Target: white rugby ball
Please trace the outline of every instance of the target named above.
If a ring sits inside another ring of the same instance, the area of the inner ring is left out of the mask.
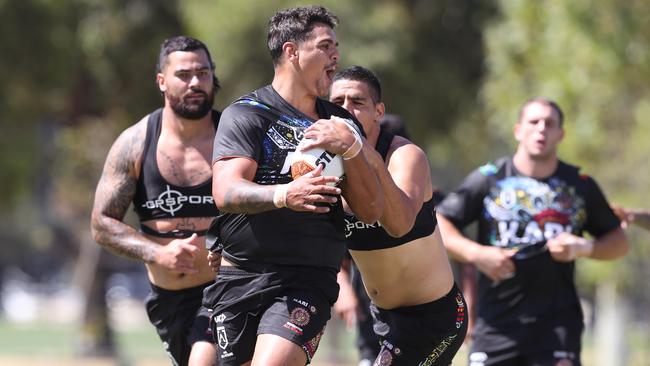
[[[323,166],[322,176],[335,176],[341,178],[344,176],[343,160],[341,156],[332,153],[321,148],[314,148],[304,151],[299,151],[298,149],[292,154],[291,167],[291,174],[293,179],[296,179],[305,174],[317,168],[318,164]],[[334,183],[329,184],[334,186]]]

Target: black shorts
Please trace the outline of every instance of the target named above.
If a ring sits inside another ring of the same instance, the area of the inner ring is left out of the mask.
[[[175,365],[187,365],[192,345],[196,342],[201,341],[212,342],[212,333],[209,323],[211,314],[209,309],[202,307],[202,300],[203,290],[212,283],[208,283],[200,286],[178,290],[171,290],[163,289],[152,284],[152,290],[145,301],[146,310],[151,322],[155,327],[167,353]]]
[[[518,323],[505,325],[498,327],[490,327],[478,321],[473,336],[473,340],[470,347],[469,364],[473,366],[488,366],[492,365],[507,366],[514,365],[531,366],[554,365],[563,360],[571,361],[571,366],[580,366],[581,338],[583,329],[582,314],[581,310],[577,306],[553,311],[539,318],[534,322],[526,324]]]
[[[464,298],[458,288],[454,285],[449,293],[442,298],[429,303],[387,310],[378,308],[373,304],[371,310],[374,320],[374,329],[381,341],[381,350],[374,365],[419,365],[423,366],[440,365],[449,365],[463,342],[467,331],[468,316]]]
[[[331,315],[331,307],[338,297],[338,288],[335,271],[310,267],[291,267],[267,267],[262,271],[254,271],[231,267],[221,267],[216,283],[205,290],[203,305],[213,310],[213,326],[214,342],[218,345],[218,365],[239,365],[251,360],[254,352],[257,334],[271,334],[279,336],[296,344],[304,350],[309,364],[314,355],[327,322]]]

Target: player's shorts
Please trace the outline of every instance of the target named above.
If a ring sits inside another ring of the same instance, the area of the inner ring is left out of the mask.
[[[378,308],[373,304],[371,310],[374,321],[374,329],[381,341],[381,349],[374,365],[386,366],[391,365],[418,365],[422,366],[441,365],[449,365],[463,342],[467,331],[468,314],[464,298],[458,288],[454,285],[449,293],[442,298],[429,303],[387,310]]]
[[[556,310],[528,324],[517,323],[505,325],[501,327],[490,327],[483,324],[479,321],[473,333],[473,340],[470,348],[469,361],[469,366],[489,366],[493,365],[506,366],[538,366],[549,365],[580,366],[581,338],[583,329],[582,314],[579,308],[569,307],[561,310]]]
[[[338,295],[338,288],[335,271],[310,267],[285,266],[279,267],[267,267],[262,271],[253,271],[240,268],[222,266],[215,284],[207,288],[204,295],[204,305],[213,309],[213,318],[212,325],[214,341],[217,345],[219,365],[240,365],[252,359],[258,334],[274,334],[290,341],[303,348],[309,364],[315,353],[327,322],[331,315],[331,308]]]
[[[174,365],[187,365],[192,345],[200,340],[212,343],[212,331],[209,325],[210,317],[210,310],[202,306],[202,299],[203,291],[210,283],[190,288],[178,290],[171,290],[163,289],[152,284],[152,289],[145,302],[146,310],[151,322],[155,327],[168,355]]]

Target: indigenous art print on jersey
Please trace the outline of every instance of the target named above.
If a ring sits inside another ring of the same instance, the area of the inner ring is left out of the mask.
[[[269,126],[265,134],[263,141],[263,153],[259,163],[257,175],[255,181],[261,184],[273,184],[286,181],[290,170],[291,157],[302,138],[305,129],[314,123],[312,120],[299,118],[282,114],[266,105],[251,99],[243,99],[236,102],[240,104],[247,104],[265,110],[270,113],[275,115],[275,119]],[[276,167],[281,167],[279,172]]]
[[[562,180],[553,178],[545,182],[522,176],[511,176],[496,182],[484,200],[486,220],[491,223],[488,233],[488,242],[492,245],[501,247],[519,249],[532,245],[545,242],[563,232],[578,232],[583,226],[586,219],[585,203],[583,198],[577,195],[574,187],[568,185]]]

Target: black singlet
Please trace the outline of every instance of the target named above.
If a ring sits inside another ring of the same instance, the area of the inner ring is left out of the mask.
[[[215,217],[219,214],[211,192],[212,186],[212,178],[194,186],[184,187],[171,184],[162,177],[158,167],[156,156],[159,137],[161,132],[162,120],[162,109],[158,109],[149,115],[142,159],[141,171],[137,182],[136,191],[133,201],[135,210],[141,223],[153,219],[160,219],[198,217]],[[169,232],[159,232],[141,224],[141,231],[150,235],[161,237],[188,237],[195,231],[176,230]],[[216,129],[220,115],[218,111],[213,110],[212,115]],[[201,236],[205,231],[197,232]]]
[[[295,211],[285,208],[272,210],[256,214],[222,213],[211,227],[209,235],[214,231],[222,243],[222,255],[229,261],[241,267],[259,264],[291,265],[325,267],[338,272],[345,251],[343,211],[339,200],[326,215]],[[253,182],[263,185],[290,183],[290,158],[302,136],[304,129],[316,122],[293,107],[269,85],[243,97],[224,110],[215,139],[213,162],[228,157],[244,157],[257,161],[257,169]],[[329,118],[333,115],[351,119],[360,125],[345,109],[322,99],[316,99],[316,111],[321,118]]]
[[[423,237],[430,235],[434,232],[437,222],[435,215],[435,205],[436,201],[435,196],[423,204],[416,218],[413,228],[408,233],[403,236],[398,238],[390,236],[383,228],[378,221],[373,224],[367,224],[357,219],[354,215],[345,213],[346,228],[346,243],[349,249],[354,250],[371,250],[384,249],[398,246]],[[384,129],[380,129],[380,132],[376,146],[376,149],[385,161],[387,157],[388,151],[395,136]]]

